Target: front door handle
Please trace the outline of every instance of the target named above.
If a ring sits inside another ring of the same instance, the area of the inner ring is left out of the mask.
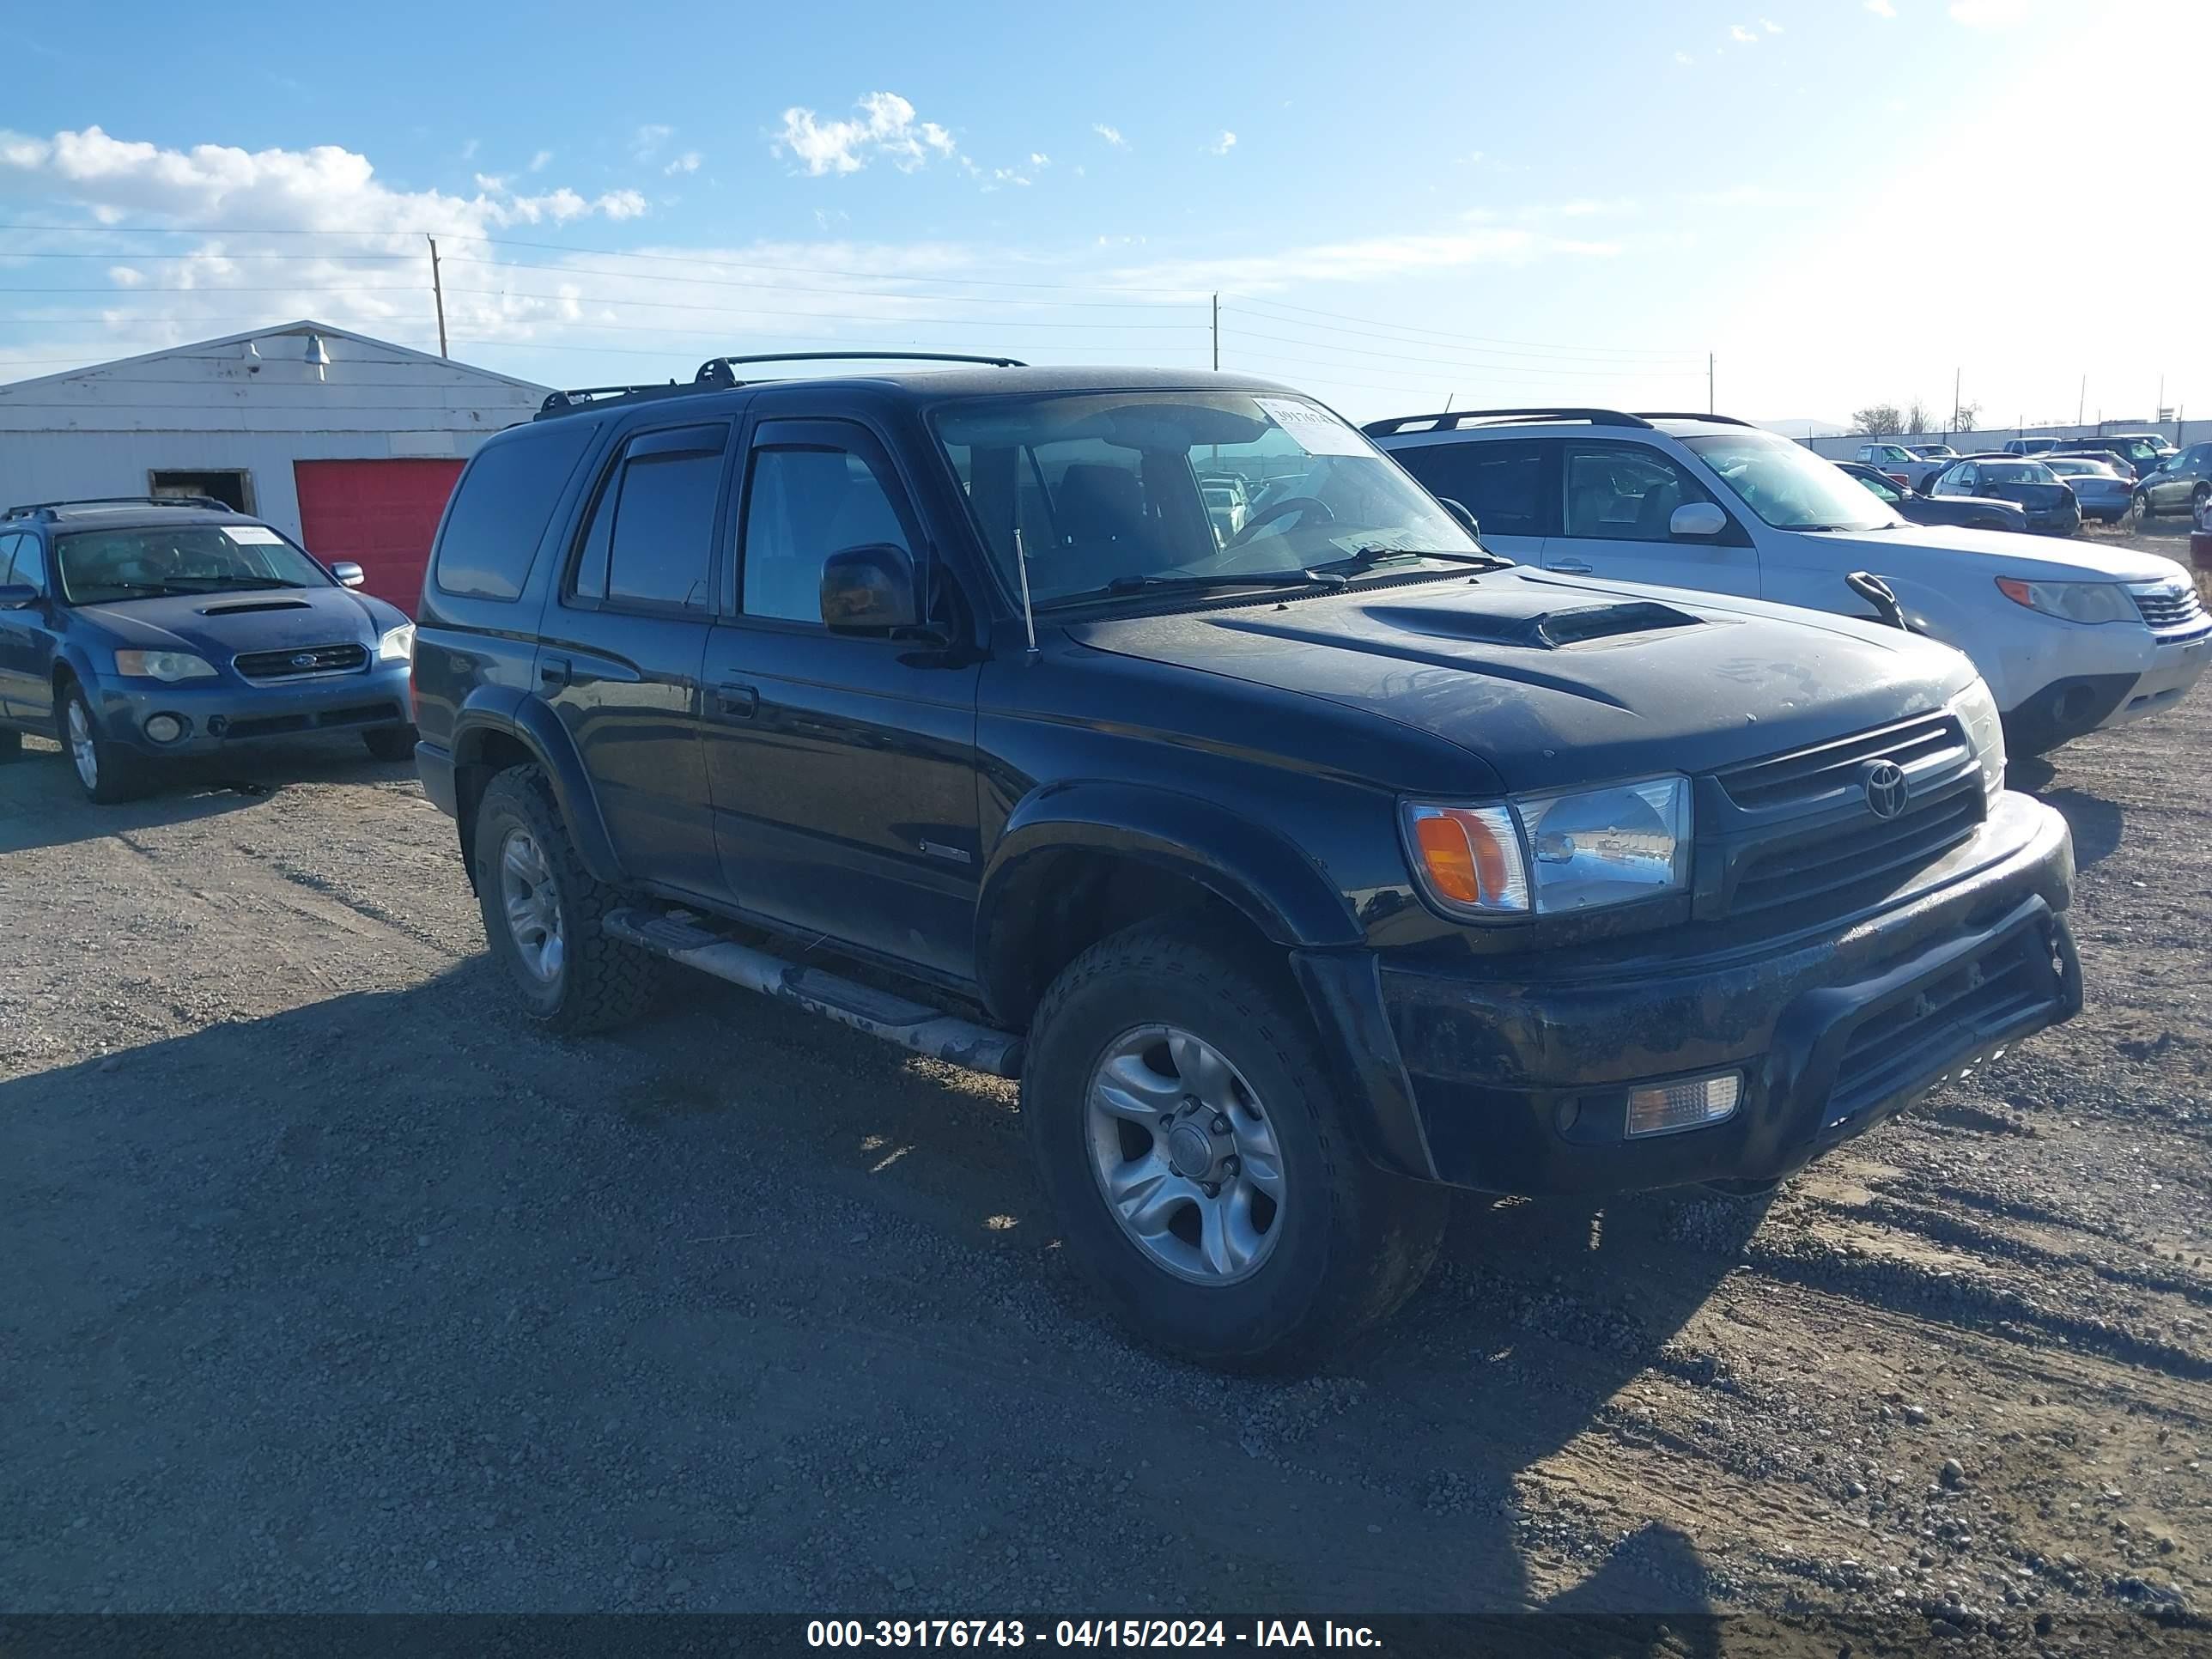
[[[571,681],[571,664],[568,659],[558,656],[544,658],[539,664],[538,675],[541,684],[546,689],[556,690],[567,686]]]
[[[1585,562],[1576,561],[1555,561],[1547,567],[1556,572],[1569,574],[1591,574],[1592,567]]]
[[[756,713],[759,703],[758,691],[753,686],[732,683],[721,683],[714,689],[716,711],[723,716],[749,720]]]

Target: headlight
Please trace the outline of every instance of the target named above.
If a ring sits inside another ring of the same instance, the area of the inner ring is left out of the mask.
[[[2120,585],[2110,582],[2041,581],[1999,576],[1996,583],[2007,598],[2025,607],[2070,622],[2094,624],[2136,619],[2137,613],[2132,601]]]
[[[412,623],[404,623],[383,634],[380,638],[376,659],[380,661],[411,661],[416,629]]]
[[[1978,676],[1966,690],[1950,701],[1949,709],[1960,721],[1980,766],[1985,797],[1992,800],[2002,790],[2008,762],[2000,714],[1985,682]]]
[[[1557,914],[1634,902],[1684,890],[1687,884],[1690,847],[1691,788],[1686,777],[1672,776],[1579,792],[1516,798],[1501,805],[1471,806],[1407,802],[1402,810],[1413,867],[1427,896],[1449,913],[1480,918]]]
[[[193,653],[179,652],[118,650],[114,653],[118,674],[133,678],[149,678],[168,683],[216,677],[217,670],[205,659]]]

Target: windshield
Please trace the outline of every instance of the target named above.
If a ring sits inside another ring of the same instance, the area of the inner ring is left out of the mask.
[[[264,526],[191,524],[80,532],[58,537],[58,563],[62,596],[73,604],[97,604],[179,593],[202,593],[251,589],[329,586],[331,578],[309,558]]]
[[[2051,483],[2058,482],[2048,467],[2039,462],[2019,462],[2015,463],[1983,463],[1981,479],[1982,483]]]
[[[1018,530],[1032,602],[1041,608],[1146,580],[1285,577],[1376,550],[1480,555],[1480,547],[1456,520],[1361,434],[1317,405],[1297,397],[1180,390],[959,401],[939,409],[933,419],[937,436],[968,497],[977,527],[1012,592],[1021,590],[1014,545]]]
[[[1765,432],[1748,432],[1692,436],[1682,441],[1758,517],[1772,527],[1792,530],[1872,530],[1899,523],[1895,514],[1847,473],[1791,441]]]
[[[2110,477],[2115,476],[2109,465],[2083,458],[2055,457],[2040,463],[2048,471],[2063,476],[2086,476]]]

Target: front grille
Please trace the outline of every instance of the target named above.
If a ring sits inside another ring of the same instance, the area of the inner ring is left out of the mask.
[[[2129,591],[2144,623],[2157,635],[2199,632],[2205,625],[2204,611],[2194,586],[2179,583],[2129,584]]]
[[[258,680],[277,680],[356,671],[366,665],[368,649],[358,642],[306,647],[242,653],[234,659],[235,669],[245,678]]]
[[[1872,892],[1924,866],[1971,836],[1984,817],[1978,774],[1973,781],[1943,794],[1914,802],[1897,818],[1856,817],[1806,836],[1749,853],[1738,867],[1728,910],[1731,915],[1744,915],[1784,904],[1801,904],[1853,888]]]
[[[1856,735],[1826,744],[1743,766],[1719,775],[1722,787],[1736,805],[1750,811],[1804,805],[1860,787],[1863,767],[1870,761],[1888,761],[1908,771],[1933,761],[1964,761],[1968,753],[1963,730],[1949,714],[1934,714]]]
[[[2039,929],[2023,928],[1972,961],[1961,964],[1861,1022],[1845,1041],[1823,1127],[1831,1131],[1930,1078],[1952,1058],[1970,1050],[2060,998],[2059,983]]]

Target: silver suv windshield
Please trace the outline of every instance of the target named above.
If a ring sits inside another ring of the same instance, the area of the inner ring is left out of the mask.
[[[1359,433],[1316,404],[1289,394],[1149,390],[960,401],[940,407],[932,419],[936,436],[966,495],[976,526],[1012,591],[1020,588],[1015,548],[1018,531],[1032,601],[1040,608],[1150,583],[1279,580],[1367,556],[1364,563],[1394,552],[1479,556],[1482,550],[1458,521]]]
[[[1859,531],[1889,527],[1900,522],[1895,514],[1859,483],[1830,462],[1776,434],[1753,430],[1688,436],[1680,441],[1761,520],[1774,528],[1798,531]]]

